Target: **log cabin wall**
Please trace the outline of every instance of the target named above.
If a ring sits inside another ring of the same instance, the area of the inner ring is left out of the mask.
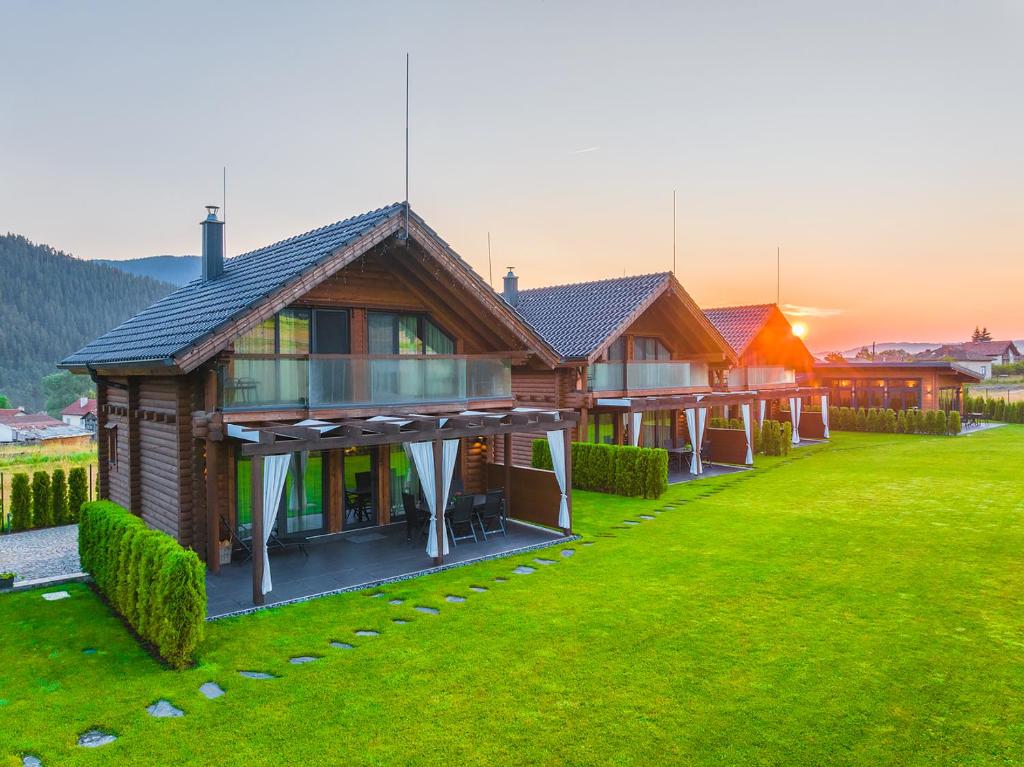
[[[512,390],[518,407],[552,408],[579,407],[581,398],[576,390],[577,380],[576,368],[537,369],[526,366],[515,366],[512,370]],[[524,434],[514,434],[512,440],[512,464],[519,466],[530,466],[532,459],[532,445],[536,435]],[[503,442],[495,439],[491,451],[493,462],[504,463]],[[578,439],[573,431],[572,440]]]
[[[140,377],[137,382],[139,392],[138,457],[140,492],[138,513],[149,526],[167,533],[187,547],[192,543],[191,508],[185,509],[181,504],[181,468],[183,460],[180,449],[178,427],[179,384],[177,379],[169,377],[152,378]]]
[[[106,499],[130,509],[130,467],[131,453],[129,448],[128,390],[105,384],[105,399],[110,410],[105,417],[104,429],[109,433],[108,425],[115,427],[115,436],[99,435],[97,439],[113,441],[115,456],[111,456],[105,448],[102,469],[106,476]],[[127,378],[113,379],[112,383],[127,386]]]

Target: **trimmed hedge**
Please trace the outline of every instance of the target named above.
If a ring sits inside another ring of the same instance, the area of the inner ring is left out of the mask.
[[[203,637],[206,608],[205,576],[203,565],[194,551],[186,550],[164,533],[150,529],[140,519],[110,501],[95,501],[82,504],[79,522],[79,556],[83,569],[91,574],[97,588],[143,640],[151,644],[165,661],[174,668],[184,668],[191,664],[196,648]]]
[[[668,468],[668,453],[665,449],[572,442],[572,488],[629,496],[642,496],[648,498],[658,498],[667,490]],[[534,468],[549,470],[553,468],[547,439],[533,440],[531,464]]]
[[[68,475],[68,522],[73,523],[78,522],[81,506],[88,501],[88,482],[85,468],[79,467],[71,469]]]
[[[771,456],[783,456],[788,454],[792,446],[792,424],[788,421],[769,420],[764,421],[760,431],[760,449],[763,454]]]
[[[990,398],[982,396],[966,395],[964,399],[965,412],[982,413],[986,419],[1009,423],[1024,423],[1024,401],[1007,402],[1003,399]]]
[[[13,531],[23,531],[32,528],[32,502],[29,478],[26,473],[15,473],[12,479],[10,512],[11,516],[11,527]]]
[[[895,411],[891,409],[861,409],[830,407],[830,427],[837,430],[886,433],[925,434],[940,435],[959,434],[961,429],[961,418],[959,412],[953,410],[948,414],[940,410],[923,411],[919,410]]]

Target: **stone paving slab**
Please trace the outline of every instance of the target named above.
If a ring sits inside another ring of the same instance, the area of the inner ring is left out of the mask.
[[[15,586],[22,581],[80,574],[81,568],[78,557],[78,526],[76,524],[0,535],[0,572],[14,572],[16,576]]]

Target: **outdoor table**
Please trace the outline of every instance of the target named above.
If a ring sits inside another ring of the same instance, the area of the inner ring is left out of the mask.
[[[668,448],[667,450],[669,455],[670,469],[673,461],[677,461],[681,471],[687,469],[689,459],[693,452],[691,447]]]

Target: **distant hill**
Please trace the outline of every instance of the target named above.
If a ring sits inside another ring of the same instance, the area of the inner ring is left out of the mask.
[[[914,342],[890,342],[878,343],[874,345],[877,352],[901,349],[911,354],[917,354],[941,346],[946,343],[956,343],[951,341],[926,343]],[[870,343],[855,347],[839,352],[845,357],[852,359],[865,346],[870,349],[872,345]],[[822,360],[831,350],[824,350],[813,354]],[[1015,340],[1014,344],[1024,352],[1024,341]]]
[[[174,290],[171,284],[130,274],[93,261],[80,260],[46,245],[36,244],[17,234],[0,235],[0,393],[7,395],[13,405],[36,411],[44,406],[44,399],[40,384],[43,376],[57,372],[55,365],[61,359]]]
[[[131,274],[169,283],[176,286],[181,286],[199,277],[201,272],[201,260],[199,256],[184,256],[162,255],[123,260],[98,260],[94,263],[104,264]]]

